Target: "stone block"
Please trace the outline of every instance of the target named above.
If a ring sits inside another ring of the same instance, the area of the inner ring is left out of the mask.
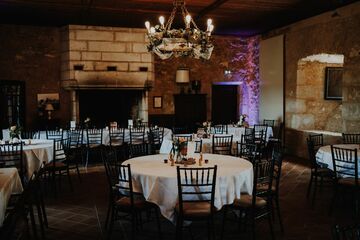
[[[107,67],[110,66],[115,66],[117,67],[117,71],[128,71],[129,65],[128,63],[124,62],[94,62],[94,67],[96,71],[107,71]]]
[[[101,58],[101,52],[82,52],[81,55],[81,60],[100,60]]]
[[[301,99],[291,99],[289,98],[286,102],[286,112],[298,113],[302,113],[306,112],[306,101]]]
[[[304,99],[312,100],[315,99],[323,100],[324,92],[324,86],[320,86],[316,85],[316,86],[307,85],[303,85],[301,86],[297,86],[296,90],[296,94],[297,98]]]
[[[141,56],[141,62],[153,62],[153,57],[152,53],[142,53]]]
[[[126,45],[125,43],[115,42],[111,42],[93,41],[89,41],[88,44],[89,51],[93,51],[110,52],[125,52],[126,50]]]
[[[314,129],[314,115],[310,114],[294,114],[292,117],[291,123],[291,127],[297,129],[306,130],[310,129]]]
[[[146,67],[148,68],[147,72],[153,72],[153,64],[149,63],[129,63],[129,71],[139,71],[139,68],[142,67]]]
[[[116,32],[115,35],[115,39],[116,41],[127,42],[144,42],[144,33],[132,33]]]
[[[69,50],[72,51],[80,50],[82,51],[87,50],[87,42],[85,41],[75,41],[73,40],[69,42]]]
[[[65,80],[74,79],[74,72],[73,70],[69,70],[67,71],[61,71],[61,72],[60,76],[61,80]]]
[[[105,61],[111,61],[128,62],[140,62],[141,58],[141,55],[136,53],[102,53],[102,60]]]
[[[61,55],[65,58],[61,60],[63,61],[66,60],[81,60],[81,53],[77,51],[71,51],[67,52]]]
[[[133,43],[132,50],[132,52],[139,53],[146,53],[148,52],[147,47],[148,46],[144,43]]]
[[[76,33],[76,39],[79,40],[90,40],[109,41],[113,41],[114,37],[114,36],[113,32],[105,31],[86,30],[77,30]]]

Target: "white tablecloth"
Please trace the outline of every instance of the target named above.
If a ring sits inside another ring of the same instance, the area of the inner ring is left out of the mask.
[[[135,158],[125,161],[124,164],[131,164],[134,191],[143,193],[145,199],[158,205],[163,216],[174,223],[175,217],[174,209],[178,200],[177,175],[175,166],[171,166],[169,161],[166,165],[163,160],[167,158],[168,154],[159,154]],[[253,184],[253,168],[251,163],[243,159],[229,156],[210,154],[204,154],[202,158],[210,160],[208,164],[202,166],[213,166],[217,164],[218,168],[215,195],[215,208],[220,209],[224,205],[233,203],[235,198],[240,198],[241,191],[251,195]],[[187,167],[198,167],[198,163]],[[199,154],[195,154],[195,158],[199,160]]]
[[[228,134],[231,134],[235,137],[233,138],[237,138],[241,139],[241,137],[245,132],[245,128],[243,127],[235,127],[230,125],[230,127],[228,124]],[[273,136],[273,131],[272,127],[268,127],[267,130],[266,141],[270,140],[268,139]]]
[[[326,145],[319,148],[316,154],[316,161],[324,165],[328,168],[332,170],[334,170],[333,165],[331,149],[331,147],[330,145]],[[358,144],[340,144],[336,145],[333,145],[336,147],[347,148],[351,149],[355,149],[355,147],[358,151],[358,159],[360,162],[360,154],[359,156],[360,145]],[[359,165],[359,169],[360,171],[360,167]],[[360,178],[360,173],[359,176]]]
[[[5,217],[5,213],[9,199],[10,199],[11,194],[17,193],[21,193],[23,190],[20,178],[18,172],[19,171],[15,168],[0,168],[0,228],[3,224],[3,222]]]
[[[24,162],[28,177],[30,177],[34,171],[39,169],[42,163],[43,162],[47,163],[52,161],[53,159],[53,140],[39,139],[32,139],[30,144],[28,144],[30,140],[22,140],[26,143],[23,147],[24,157]]]

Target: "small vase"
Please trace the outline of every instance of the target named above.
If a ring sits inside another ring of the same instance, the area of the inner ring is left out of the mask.
[[[177,151],[176,154],[176,159],[175,163],[180,164],[182,159],[181,156],[180,151]]]

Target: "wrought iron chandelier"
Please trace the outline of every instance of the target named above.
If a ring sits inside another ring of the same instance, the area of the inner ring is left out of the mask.
[[[173,9],[168,20],[165,25],[165,19],[162,15],[159,18],[160,25],[151,26],[149,21],[146,21],[145,24],[149,41],[148,50],[155,53],[162,59],[167,59],[173,56],[177,57],[182,56],[189,56],[198,59],[209,59],[212,53],[214,47],[212,43],[212,39],[211,34],[214,28],[211,18],[207,20],[207,31],[202,31],[199,29],[186,8],[184,0],[174,0],[173,5]],[[180,8],[185,25],[185,29],[171,29],[172,24],[178,9]]]

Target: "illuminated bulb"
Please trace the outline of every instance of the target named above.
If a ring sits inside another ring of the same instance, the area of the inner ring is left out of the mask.
[[[148,31],[149,34],[150,31],[150,23],[151,22],[147,21],[145,22],[145,26]]]
[[[155,33],[155,28],[153,27],[150,28],[150,33],[153,34]]]
[[[159,19],[160,24],[163,26],[165,21],[165,18],[162,16],[160,16]]]
[[[214,25],[210,25],[208,28],[208,36],[211,36],[211,33],[214,29]]]
[[[207,30],[205,31],[210,31],[210,27],[212,24],[212,19],[209,18],[207,21]]]
[[[189,15],[187,15],[185,19],[186,19],[186,26],[189,27],[191,20],[191,16]]]

